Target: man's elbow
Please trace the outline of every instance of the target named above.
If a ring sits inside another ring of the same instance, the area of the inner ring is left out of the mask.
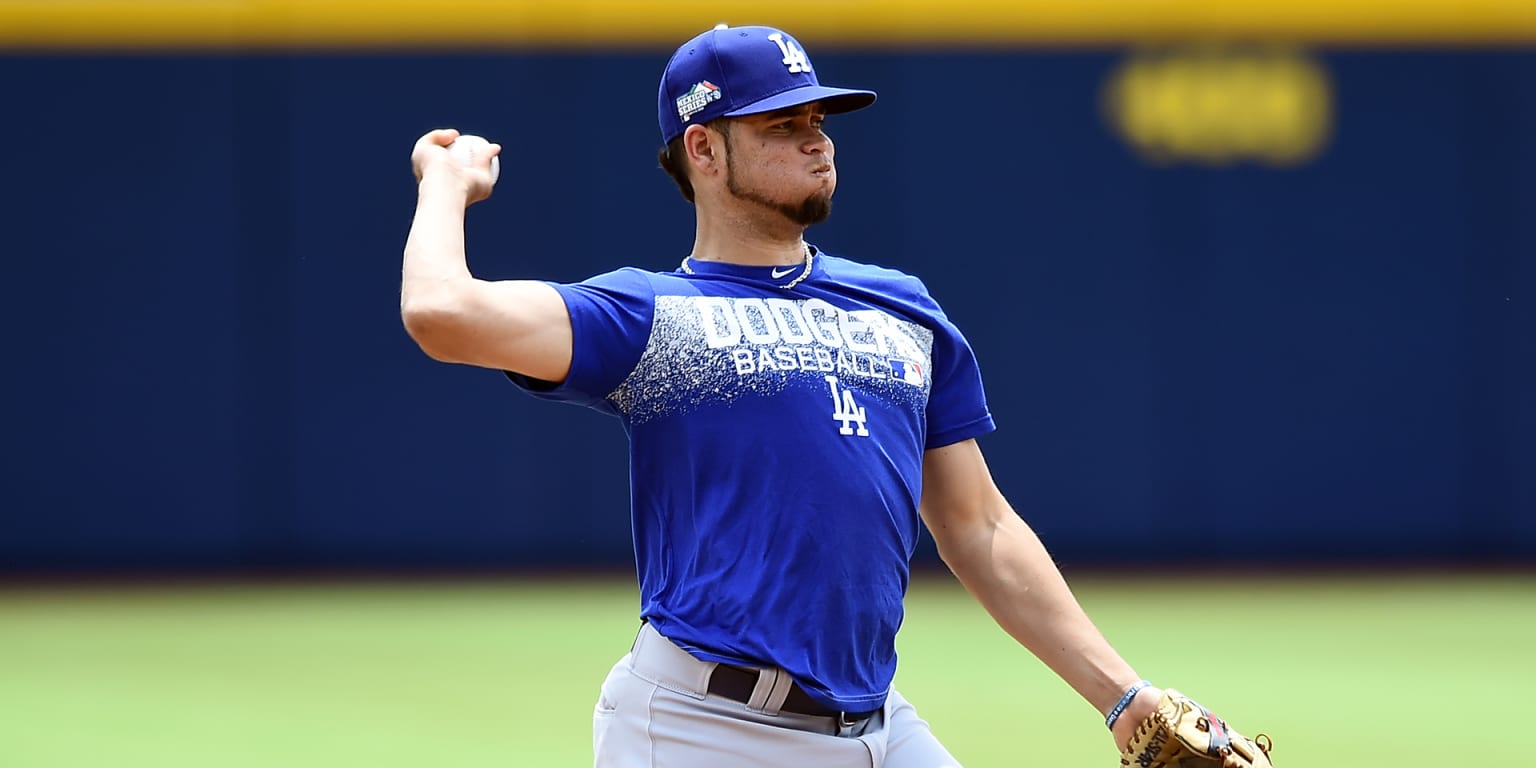
[[[1019,520],[999,494],[989,503],[950,505],[938,510],[928,503],[922,507],[923,520],[935,542],[940,558],[953,569],[957,563],[963,563],[990,552],[996,545],[998,537],[1003,534],[1010,523],[1008,519]],[[979,498],[975,502],[982,502],[988,500]]]
[[[408,334],[423,352],[433,359],[445,363],[462,363],[462,344],[464,322],[460,311],[449,303],[403,300],[401,307],[402,322]]]

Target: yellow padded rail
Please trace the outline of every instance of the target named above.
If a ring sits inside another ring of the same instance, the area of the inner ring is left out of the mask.
[[[614,49],[665,50],[717,22],[773,24],[788,29],[814,47],[901,49],[1038,46],[1078,47],[1193,39],[1243,40],[1272,39],[1319,44],[1382,46],[1421,45],[1527,45],[1536,43],[1536,0],[923,0],[820,0],[796,3],[731,0],[0,0],[0,51],[57,50],[143,50],[344,49],[415,50]]]

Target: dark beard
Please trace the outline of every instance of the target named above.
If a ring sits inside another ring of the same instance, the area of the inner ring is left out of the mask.
[[[795,224],[806,227],[823,222],[829,217],[832,203],[830,194],[818,193],[809,196],[798,204],[773,201],[758,193],[749,191],[738,185],[733,167],[728,156],[727,169],[727,191],[736,198],[756,203],[767,208],[779,212]]]

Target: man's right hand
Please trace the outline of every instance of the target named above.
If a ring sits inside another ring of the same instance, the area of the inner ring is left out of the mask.
[[[456,161],[448,152],[447,147],[460,137],[460,132],[455,129],[437,129],[424,134],[415,144],[411,155],[413,171],[420,184],[441,181],[453,184],[462,189],[466,206],[486,199],[490,196],[493,186],[490,170],[491,159],[501,151],[501,145],[492,143],[488,152],[476,157],[474,166],[465,166]]]

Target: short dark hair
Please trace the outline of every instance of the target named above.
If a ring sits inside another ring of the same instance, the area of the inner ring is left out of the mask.
[[[677,185],[681,194],[689,203],[693,203],[695,199],[694,189],[687,175],[687,169],[684,160],[683,135],[679,134],[658,151],[658,164]],[[723,143],[728,152],[730,148],[730,118],[721,117],[704,124],[707,127],[711,127],[721,134]]]

